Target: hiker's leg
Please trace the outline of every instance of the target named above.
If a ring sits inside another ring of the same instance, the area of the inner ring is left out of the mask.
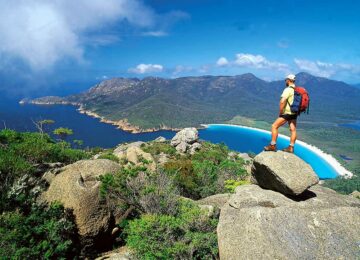
[[[291,133],[290,140],[290,145],[293,146],[294,146],[297,136],[296,129],[296,120],[292,120],[290,121],[289,122],[289,128]]]
[[[276,142],[278,135],[278,128],[285,124],[287,122],[284,118],[280,117],[275,120],[275,121],[272,125],[272,138],[271,142],[272,144],[276,143]]]

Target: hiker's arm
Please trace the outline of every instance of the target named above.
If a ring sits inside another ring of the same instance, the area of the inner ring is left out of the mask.
[[[283,112],[287,102],[287,98],[281,98],[279,108],[279,114],[280,116]]]

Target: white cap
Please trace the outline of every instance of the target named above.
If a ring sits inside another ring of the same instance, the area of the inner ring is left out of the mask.
[[[289,80],[295,81],[296,76],[294,74],[290,74],[286,76],[286,79],[291,79]]]

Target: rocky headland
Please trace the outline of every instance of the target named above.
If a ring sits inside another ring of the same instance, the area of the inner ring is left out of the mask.
[[[222,192],[196,199],[182,196],[177,198],[192,201],[199,206],[205,219],[210,218],[218,219],[217,231],[218,257],[225,260],[230,259],[355,259],[359,256],[360,226],[360,200],[354,196],[341,195],[318,184],[319,179],[310,166],[295,155],[283,152],[263,152],[252,159],[245,155],[231,151],[226,155],[231,160],[246,160],[250,171],[244,170],[242,180],[235,183],[234,192]],[[101,197],[100,192],[102,183],[101,176],[114,176],[124,168],[133,169],[134,166],[162,177],[156,180],[157,185],[162,185],[169,180],[160,173],[164,168],[171,169],[176,163],[182,163],[191,158],[197,158],[198,154],[205,156],[215,152],[204,150],[209,145],[199,140],[197,130],[193,128],[187,128],[178,132],[171,141],[161,137],[148,143],[140,142],[122,144],[105,155],[113,160],[104,159],[104,154],[95,155],[93,159],[79,161],[63,167],[60,165],[45,172],[43,178],[49,186],[40,197],[40,201],[60,201],[74,213],[83,255],[92,255],[109,250],[122,232],[120,223],[129,218],[134,218],[139,211],[156,212],[157,204],[155,197],[150,198],[136,193],[139,198],[139,203],[129,207],[128,202],[122,195]],[[136,259],[136,252],[124,244],[118,249],[97,255],[102,259]],[[133,188],[147,181],[146,175],[141,174],[134,179],[128,179],[127,185]],[[222,181],[234,178],[231,172],[225,171],[222,176]],[[166,210],[171,212],[170,205]]]

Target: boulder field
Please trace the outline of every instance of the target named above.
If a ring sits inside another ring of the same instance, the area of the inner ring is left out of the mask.
[[[319,179],[310,166],[295,155],[279,151],[277,152],[262,152],[253,159],[248,158],[252,163],[251,172],[253,184],[239,185],[233,194],[218,194],[196,201],[200,207],[207,209],[208,214],[219,214],[219,223],[217,227],[219,253],[220,259],[333,259],[359,259],[360,253],[360,200],[351,196],[341,195],[332,190],[319,185]],[[61,201],[65,207],[73,210],[81,243],[84,253],[110,250],[109,245],[112,245],[115,223],[127,213],[115,209],[112,203],[100,197],[99,190],[100,185],[99,176],[109,173],[115,173],[127,165],[145,165],[153,172],[167,159],[166,154],[160,154],[158,158],[142,150],[143,141],[127,144],[120,144],[113,153],[124,165],[105,159],[83,160],[44,174],[43,178],[49,183],[49,188],[40,196],[41,200],[46,202]],[[187,128],[179,132],[170,142],[179,154],[194,153],[201,147],[196,128]],[[131,259],[129,252],[123,255],[114,251],[103,257],[113,259]],[[165,138],[158,138],[155,142],[165,142]]]
[[[360,200],[347,195],[341,195],[330,189],[317,185],[319,180],[309,165],[294,155],[282,152],[263,152],[254,158],[252,173],[255,184],[238,186],[227,202],[222,206],[217,230],[220,259],[228,260],[247,259],[357,259],[360,255]]]

